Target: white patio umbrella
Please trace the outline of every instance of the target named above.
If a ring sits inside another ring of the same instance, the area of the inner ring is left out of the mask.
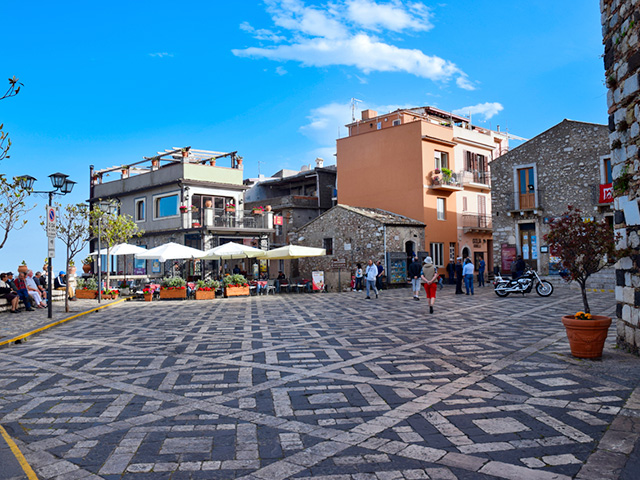
[[[204,255],[199,258],[206,260],[238,259],[251,258],[260,258],[265,256],[266,252],[263,250],[242,244],[231,242],[227,243],[206,251]]]
[[[307,257],[322,256],[326,255],[326,250],[321,248],[310,247],[295,245],[288,245],[267,251],[264,259],[270,260],[289,259],[294,259]]]
[[[109,253],[115,256],[124,255],[128,255],[147,252],[148,250],[138,246],[124,243],[116,245],[112,247]],[[107,248],[104,248],[99,251],[103,255],[107,255]],[[91,256],[97,256],[99,252],[95,251],[90,253]]]
[[[172,242],[154,248],[135,254],[136,259],[158,259],[161,263],[169,260],[186,259],[194,259],[203,257],[205,253],[201,250]]]

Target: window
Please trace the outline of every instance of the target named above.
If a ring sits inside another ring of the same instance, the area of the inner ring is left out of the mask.
[[[486,197],[483,195],[478,195],[478,212],[481,216],[486,214]]]
[[[440,220],[445,220],[445,199],[443,198],[437,198],[437,219]]]
[[[378,130],[382,129],[382,122],[377,122],[377,128]]]
[[[435,267],[442,267],[444,264],[444,259],[443,255],[444,249],[444,243],[430,243],[430,250],[431,254]]]
[[[401,125],[401,120],[397,119],[395,120],[393,120],[393,126],[397,126]]]
[[[603,160],[604,166],[604,184],[607,184],[612,183],[612,170],[611,159],[607,158]]]
[[[136,199],[135,202],[135,221],[138,222],[144,222],[145,220],[145,200],[144,198],[142,199]]]
[[[448,163],[448,153],[445,152],[435,151],[434,155],[435,157],[435,168],[440,169],[445,168],[449,168]]]
[[[468,210],[468,201],[466,196],[463,196],[462,201],[462,210],[463,212],[467,212]]]
[[[465,163],[465,171],[473,172],[473,182],[477,183],[488,184],[489,182],[488,157],[484,155],[468,151],[465,151],[466,162]]]
[[[519,208],[522,209],[535,208],[535,189],[534,171],[533,167],[529,167],[525,168],[521,168],[517,170],[519,202]]]
[[[326,255],[333,255],[333,239],[331,238],[324,238],[323,241],[323,247],[326,251]]]
[[[154,197],[154,218],[158,219],[170,217],[178,215],[178,193],[161,196]]]
[[[454,261],[456,256],[456,246],[455,242],[450,242],[449,251],[449,259],[450,261]]]

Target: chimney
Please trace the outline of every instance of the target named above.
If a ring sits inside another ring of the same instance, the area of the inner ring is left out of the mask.
[[[362,120],[368,120],[374,118],[378,116],[378,114],[376,111],[369,109],[365,110],[364,109],[361,113],[362,117]]]
[[[315,160],[316,164],[316,168],[323,168],[323,166],[324,160],[322,158],[318,157]]]

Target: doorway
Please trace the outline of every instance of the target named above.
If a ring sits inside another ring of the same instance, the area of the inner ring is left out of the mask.
[[[525,263],[537,271],[537,261],[538,257],[537,242],[535,223],[523,223],[519,225],[520,240],[521,254]]]
[[[462,258],[464,259],[470,257],[470,251],[468,247],[464,247],[462,251]]]

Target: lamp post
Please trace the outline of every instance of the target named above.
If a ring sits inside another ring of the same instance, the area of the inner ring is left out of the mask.
[[[38,179],[28,175],[18,177],[20,187],[32,193],[44,194],[48,194],[48,205],[53,207],[53,196],[57,194],[62,196],[71,193],[76,182],[68,179],[68,175],[61,173],[54,173],[49,176],[54,189],[49,191],[38,191],[32,190],[34,182]],[[52,318],[52,261],[52,257],[48,257],[48,285],[47,289],[48,303],[48,318]]]
[[[98,303],[101,303],[102,281],[101,272],[102,274],[101,265],[101,235],[102,215],[98,219],[98,227],[97,248],[98,252],[97,259],[98,292]],[[117,212],[117,205],[110,201],[98,201],[97,204],[99,209],[104,213],[112,215]],[[106,268],[109,268],[108,264]]]

